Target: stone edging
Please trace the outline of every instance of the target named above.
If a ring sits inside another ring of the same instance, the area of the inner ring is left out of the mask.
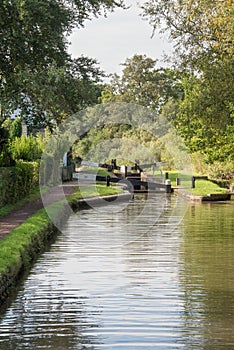
[[[207,202],[224,201],[231,200],[231,193],[217,194],[209,194],[205,196],[198,195],[194,195],[187,192],[183,190],[177,189],[173,191],[175,192],[175,193],[191,201],[192,202],[200,202],[198,203]]]

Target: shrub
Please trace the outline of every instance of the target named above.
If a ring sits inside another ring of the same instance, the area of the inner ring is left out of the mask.
[[[22,133],[22,123],[20,118],[19,117],[14,120],[14,121],[10,123],[9,130],[9,135],[10,139],[14,139],[16,137],[21,137]]]
[[[9,148],[12,155],[13,159],[18,160],[30,161],[34,161],[40,159],[43,151],[43,142],[41,137],[37,137],[30,135],[31,136],[26,136],[22,135],[21,137],[16,137],[10,144]]]
[[[35,187],[38,183],[38,169],[39,165],[37,162],[25,163],[27,162],[18,161],[15,167],[0,168],[0,205],[10,204],[22,198],[31,191],[33,187]]]

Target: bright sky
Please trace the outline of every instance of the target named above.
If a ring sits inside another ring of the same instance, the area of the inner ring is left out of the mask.
[[[169,52],[171,46],[166,38],[163,38],[157,34],[151,39],[152,29],[146,20],[143,20],[139,15],[141,11],[136,3],[143,3],[143,0],[138,1],[128,0],[124,2],[132,7],[127,10],[118,9],[113,12],[108,14],[107,18],[102,17],[85,22],[85,27],[75,31],[70,38],[71,44],[69,50],[73,57],[77,57],[82,55],[94,58],[99,62],[101,69],[108,73],[119,73],[123,70],[120,64],[125,62],[126,58],[130,58],[135,54],[145,54],[149,57],[159,60],[159,66],[163,66],[163,54]]]

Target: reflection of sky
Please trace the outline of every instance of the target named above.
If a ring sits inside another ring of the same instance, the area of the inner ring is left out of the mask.
[[[136,350],[157,348],[161,350],[168,349],[167,344],[177,344],[180,335],[179,326],[181,322],[180,315],[183,309],[183,302],[178,286],[178,255],[179,231],[163,230],[164,225],[158,230],[157,225],[148,227],[144,217],[150,215],[158,217],[157,210],[161,213],[164,219],[167,220],[167,212],[171,207],[171,203],[165,203],[164,196],[155,194],[155,201],[148,204],[140,197],[129,204],[129,209],[115,214],[109,212],[108,207],[102,207],[102,210],[85,210],[71,216],[62,233],[49,251],[44,253],[35,265],[17,299],[8,310],[0,325],[0,350],[11,350],[28,348],[33,349],[101,349]],[[140,225],[136,221],[139,216],[146,224]],[[8,347],[9,335],[11,333],[12,347]]]
[[[107,18],[103,17],[86,22],[84,28],[74,31],[70,39],[71,43],[70,50],[74,57],[82,55],[92,57],[97,59],[102,69],[109,73],[120,73],[122,69],[120,64],[125,62],[126,58],[132,57],[135,54],[144,54],[155,59],[161,59],[164,52],[168,52],[170,46],[166,38],[162,39],[157,32],[151,40],[152,29],[146,20],[142,20],[139,16],[140,10],[137,6],[137,1],[131,0],[126,0],[127,5],[132,5],[130,9],[126,10],[118,9],[113,12],[108,14]],[[159,66],[164,64],[160,61]],[[140,0],[141,5],[144,1]]]
[[[31,349],[39,349],[62,350],[66,349],[93,350],[109,349],[122,350],[160,350],[179,349],[194,350],[233,349],[234,339],[234,310],[233,305],[234,277],[233,273],[234,257],[233,216],[233,204],[209,204],[189,206],[184,202],[178,203],[175,210],[171,210],[176,199],[173,195],[162,207],[162,220],[151,227],[135,225],[136,217],[145,215],[143,198],[136,196],[134,204],[130,204],[126,216],[118,211],[115,218],[108,211],[108,207],[102,207],[102,211],[92,210],[85,210],[71,216],[64,228],[63,232],[49,250],[42,255],[32,269],[30,274],[15,300],[0,321],[0,350]],[[186,210],[182,225],[173,231],[168,223],[170,217],[182,214],[182,209]],[[147,213],[152,215],[158,210],[161,197],[155,194],[155,201],[147,206]],[[130,220],[131,224],[127,229],[125,223]],[[84,225],[85,220],[89,225]]]

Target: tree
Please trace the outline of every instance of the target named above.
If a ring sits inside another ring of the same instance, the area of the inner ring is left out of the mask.
[[[224,57],[229,58],[233,57],[233,15],[234,11],[232,1],[228,0],[187,0],[183,1],[177,0],[158,0],[156,1],[148,1],[142,6],[143,10],[143,16],[148,19],[154,30],[159,27],[162,32],[169,32],[169,35],[175,44],[177,62],[178,61],[178,54],[182,63],[186,63],[186,65],[197,69],[198,65],[201,69],[208,61],[213,63],[223,59]]]
[[[182,136],[192,152],[199,152],[204,155],[207,163],[212,163],[216,161],[234,161],[233,154],[234,131],[233,120],[234,114],[233,105],[227,103],[228,98],[232,92],[231,89],[226,101],[221,93],[222,88],[219,84],[220,90],[220,97],[218,94],[218,87],[215,88],[214,84],[210,84],[209,79],[202,79],[195,76],[189,77],[183,81],[185,93],[185,97],[183,101],[181,101],[177,115],[173,122],[181,136]]]
[[[38,2],[31,0],[12,0],[14,1],[1,0],[0,7],[0,45],[1,49],[0,62],[0,123],[9,116],[10,111],[15,110],[23,98],[25,105],[28,100],[30,104],[34,96],[28,85],[26,98],[22,87],[24,80],[24,74],[31,75],[31,80],[29,85],[34,83],[33,79],[44,70],[50,69],[55,66],[59,69],[65,65],[70,58],[67,52],[67,47],[68,43],[67,38],[73,28],[83,26],[85,21],[115,8],[123,6],[122,0],[117,1],[111,0],[88,0],[84,1],[74,0],[42,0]]]
[[[25,68],[35,70],[39,66],[47,67],[54,61],[60,65],[64,63],[68,55],[66,51],[67,41],[67,37],[71,32],[73,28],[83,26],[85,20],[89,19],[94,15],[100,15],[102,11],[111,10],[118,6],[123,6],[122,1],[104,0],[99,1],[95,0],[77,1],[79,0],[67,0],[63,1],[55,0],[42,0],[38,2],[31,0],[24,1],[16,0],[10,2],[6,0],[1,0],[0,13],[0,33],[1,55],[0,66],[1,74],[7,79],[8,73],[14,73]]]
[[[179,78],[176,72],[166,68],[156,68],[157,61],[144,55],[135,55],[131,58],[127,59],[123,65],[124,69],[121,77],[114,75],[112,77],[111,83],[107,86],[102,95],[102,102],[113,101],[119,101],[139,104],[154,110],[159,110],[162,105],[171,97],[178,98],[183,94],[181,87]]]
[[[234,10],[232,0],[187,0],[183,1],[177,0],[168,1],[164,0],[145,2],[143,7],[144,15],[150,22],[154,29],[160,27],[162,31],[167,31],[175,44],[175,54],[177,67],[184,70],[186,74],[183,83],[185,97],[180,105],[180,109],[174,122],[180,133],[193,152],[198,151],[205,154],[207,162],[233,160],[233,138],[234,94],[233,90],[234,50],[233,42],[234,38],[233,16]]]
[[[22,119],[26,122],[30,130],[48,126],[52,129],[55,125],[60,123],[63,119],[90,105],[96,104],[101,94],[101,88],[99,82],[104,74],[98,67],[96,60],[82,56],[82,57],[73,60],[69,60],[63,67],[59,67],[52,65],[46,70],[41,69],[33,74],[26,72],[21,73],[21,91],[23,95],[19,96]]]

